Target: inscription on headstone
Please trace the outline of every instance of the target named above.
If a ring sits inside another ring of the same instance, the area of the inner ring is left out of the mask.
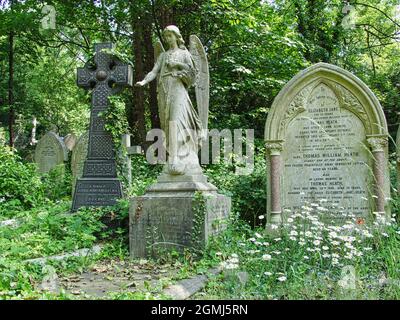
[[[83,177],[77,180],[73,201],[72,210],[75,211],[83,206],[106,206],[115,204],[117,199],[122,196],[121,184],[117,177],[114,147],[111,135],[105,129],[105,123],[99,114],[108,108],[108,97],[119,92],[124,87],[132,85],[132,70],[130,66],[124,64],[114,57],[104,52],[103,49],[112,49],[113,45],[110,43],[95,44],[95,55],[93,60],[87,62],[84,68],[79,68],[77,74],[77,82],[78,86],[88,89],[93,88],[92,95],[92,104],[89,137],[88,154],[84,166]]]
[[[320,63],[302,72],[284,87],[274,102],[267,120],[266,129],[266,146],[268,150],[268,214],[270,223],[279,223],[282,219],[282,213],[287,211],[287,215],[303,211],[302,207],[307,203],[323,204],[325,214],[330,220],[343,221],[346,213],[351,213],[362,219],[370,218],[373,212],[388,213],[388,199],[390,195],[388,172],[387,125],[382,109],[377,99],[364,83],[349,72],[332,65]]]
[[[169,249],[173,248],[178,251],[183,251],[184,248],[190,248],[197,245],[204,246],[210,237],[217,234],[225,229],[229,211],[231,204],[230,199],[221,195],[218,195],[205,198],[204,212],[199,216],[194,207],[194,200],[190,197],[178,197],[180,198],[164,197],[160,198],[154,197],[151,202],[147,201],[142,197],[138,197],[131,200],[134,204],[130,208],[130,249],[132,257],[137,257],[156,256],[159,249]],[[199,217],[204,217],[204,221]]]
[[[68,160],[68,155],[67,150],[62,140],[55,132],[49,132],[41,138],[37,144],[35,151],[35,161],[38,166],[38,171],[41,173],[48,173],[52,169]]]
[[[322,83],[312,89],[306,89],[308,96],[306,102],[306,110],[289,124],[287,130],[286,141],[290,141],[282,151],[283,169],[282,200],[284,208],[293,212],[299,212],[306,201],[317,204],[320,199],[327,199],[325,206],[341,220],[340,211],[352,212],[359,216],[366,216],[369,212],[369,205],[367,200],[373,192],[371,177],[369,174],[372,164],[369,153],[364,144],[366,135],[362,121],[353,113],[345,109],[341,109],[338,98],[332,89]],[[301,180],[297,175],[301,171]],[[339,210],[338,206],[344,208]]]

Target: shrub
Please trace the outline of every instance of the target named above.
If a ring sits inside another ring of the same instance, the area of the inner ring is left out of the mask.
[[[214,164],[210,165],[206,168],[205,172],[211,183],[216,185],[221,193],[231,196],[232,202],[232,212],[240,212],[240,218],[244,220],[253,226],[259,225],[263,222],[257,218],[261,215],[264,215],[266,211],[266,169],[265,152],[261,144],[255,149],[254,170],[250,175],[239,175],[235,174],[235,166],[228,164]]]
[[[31,164],[23,163],[21,159],[14,150],[0,145],[0,200],[2,203],[9,201],[15,206],[21,206],[25,208],[34,207],[44,202],[44,186],[40,178],[37,174],[35,165]]]

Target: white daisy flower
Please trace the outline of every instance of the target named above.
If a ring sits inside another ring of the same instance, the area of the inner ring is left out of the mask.
[[[263,260],[266,261],[270,261],[272,258],[272,256],[268,254],[264,254],[262,257]]]

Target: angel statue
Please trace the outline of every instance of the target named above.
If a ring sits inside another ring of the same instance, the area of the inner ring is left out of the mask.
[[[151,72],[147,74],[143,81],[136,82],[136,86],[141,87],[157,78],[158,86],[158,100],[161,128],[165,134],[165,145],[168,152],[168,160],[163,172],[172,175],[198,175],[202,173],[198,157],[198,152],[202,142],[206,137],[208,117],[209,97],[209,80],[208,63],[204,49],[198,37],[193,34],[190,38],[190,44],[188,52],[178,26],[170,25],[163,30],[163,37],[168,47],[167,52],[163,49],[162,44],[158,42],[155,49],[156,62]],[[194,85],[196,95],[197,113],[190,99],[188,89]]]

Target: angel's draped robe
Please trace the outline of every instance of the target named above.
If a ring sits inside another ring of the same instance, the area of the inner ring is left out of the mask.
[[[169,154],[168,162],[170,165],[169,173],[176,174],[198,174],[200,168],[197,153],[201,144],[202,134],[202,124],[196,111],[193,106],[188,93],[188,89],[195,81],[196,73],[192,57],[189,50],[179,48],[172,51],[167,51],[162,53],[157,60],[153,70],[145,77],[150,79],[155,78],[158,74],[158,99],[161,127],[164,131],[166,135],[166,139],[165,143]],[[177,67],[172,68],[168,64],[169,60],[181,63],[188,67],[181,69]]]

